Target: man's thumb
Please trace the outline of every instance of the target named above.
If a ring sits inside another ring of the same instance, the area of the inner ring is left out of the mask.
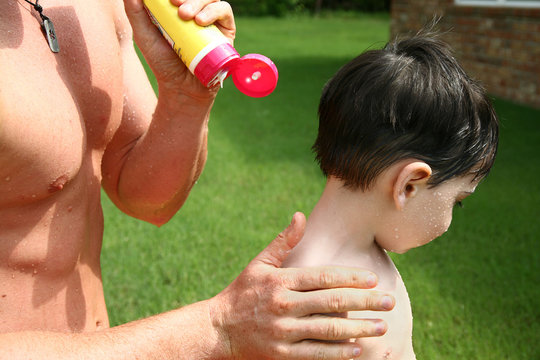
[[[279,234],[255,259],[256,260],[279,268],[283,262],[287,257],[290,252],[299,242],[303,238],[306,223],[306,219],[304,214],[300,212],[296,212],[293,216],[290,225]]]

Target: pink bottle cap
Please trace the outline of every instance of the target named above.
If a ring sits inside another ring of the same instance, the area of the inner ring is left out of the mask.
[[[207,55],[202,58],[195,68],[194,74],[205,86],[210,87],[221,81],[227,77],[227,72],[235,61],[240,58],[238,53],[229,43],[224,43],[211,50]]]
[[[268,58],[259,54],[248,54],[232,63],[231,74],[235,85],[243,94],[253,97],[263,97],[271,94],[277,85],[278,79],[278,72],[274,63]]]
[[[241,58],[236,50],[230,44],[226,43],[220,45],[213,49],[201,59],[194,69],[195,76],[202,82],[204,86],[210,87],[220,83],[231,73],[235,85],[243,94],[253,97],[263,97],[269,95],[275,89],[278,79],[278,72],[276,67],[270,59],[262,55],[256,54],[250,54],[246,55]]]

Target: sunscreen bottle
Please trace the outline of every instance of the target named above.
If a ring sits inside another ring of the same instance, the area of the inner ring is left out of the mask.
[[[151,19],[190,71],[207,87],[211,87],[219,83],[222,85],[224,80],[231,74],[235,86],[243,93],[252,97],[263,97],[268,95],[276,88],[278,77],[277,68],[269,58],[259,54],[249,54],[242,57],[237,52],[230,44],[227,39],[215,25],[211,25],[203,27],[196,24],[194,20],[184,21],[178,17],[178,7],[174,6],[169,0],[143,0],[144,4]]]

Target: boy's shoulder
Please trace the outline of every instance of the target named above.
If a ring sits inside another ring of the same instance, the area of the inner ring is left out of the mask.
[[[386,321],[388,330],[385,335],[378,337],[357,339],[356,341],[362,346],[363,359],[390,359],[411,360],[415,358],[412,341],[412,312],[409,297],[404,283],[395,265],[387,255],[386,261],[380,262],[376,269],[373,269],[379,278],[379,284],[376,289],[391,293],[395,298],[395,306],[393,310],[388,312],[380,313],[362,311],[356,312],[349,312],[348,318],[368,319],[381,318]]]

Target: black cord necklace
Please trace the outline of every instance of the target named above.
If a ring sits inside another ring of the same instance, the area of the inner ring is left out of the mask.
[[[38,12],[42,20],[42,28],[44,32],[48,42],[50,48],[52,52],[57,53],[60,51],[56,35],[52,21],[48,17],[43,14],[43,10],[42,6],[38,4],[39,0],[34,3],[28,0],[24,0],[28,3],[32,5],[34,9]]]

